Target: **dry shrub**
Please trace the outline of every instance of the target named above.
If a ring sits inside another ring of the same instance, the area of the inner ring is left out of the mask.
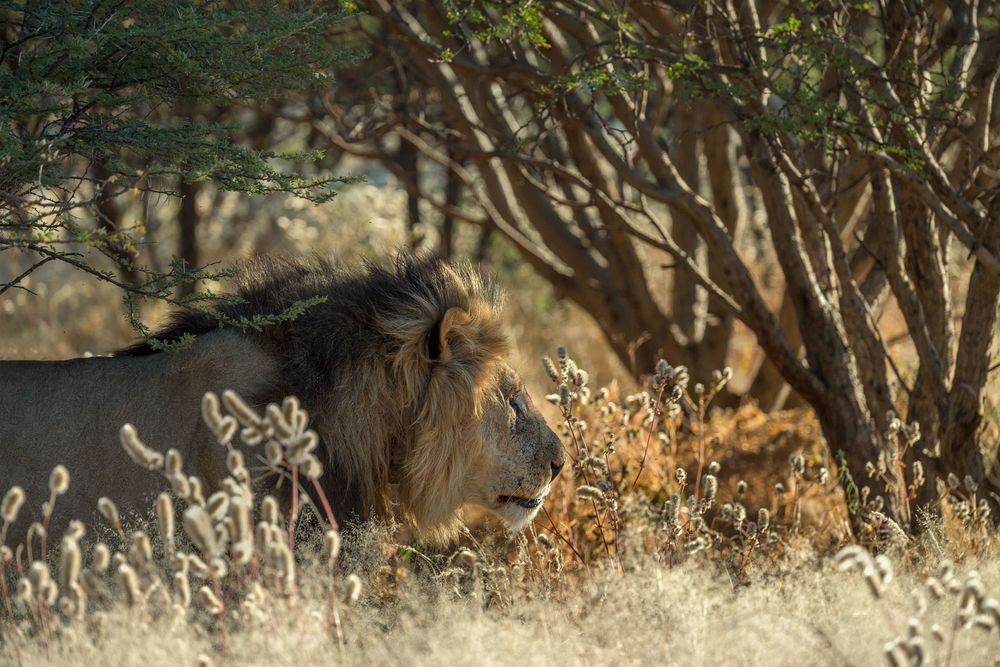
[[[186,475],[177,452],[155,453],[128,425],[122,429],[122,445],[139,465],[172,481],[173,493],[157,497],[150,523],[126,533],[112,500],[102,499],[100,510],[111,526],[111,545],[91,542],[84,526],[74,521],[49,559],[21,547],[0,552],[0,662],[87,664],[114,662],[280,664],[335,660],[356,664],[411,662],[421,664],[703,663],[722,664],[982,664],[1000,649],[998,603],[990,594],[1000,589],[1000,567],[993,557],[998,540],[956,520],[931,526],[917,543],[903,544],[874,532],[874,547],[895,549],[893,559],[850,545],[833,559],[819,551],[834,529],[802,519],[806,499],[832,506],[840,501],[806,430],[767,439],[787,463],[741,485],[740,446],[727,455],[726,438],[768,430],[752,411],[710,416],[707,406],[728,375],[721,371],[710,386],[685,391],[685,372],[662,363],[652,377],[648,396],[589,393],[587,376],[564,351],[549,369],[561,386],[550,398],[563,409],[565,438],[576,446],[576,464],[531,534],[512,537],[496,532],[466,531],[465,546],[439,551],[401,541],[397,525],[372,525],[342,538],[311,481],[317,473],[306,416],[293,398],[258,415],[234,394],[205,397],[202,416],[228,452],[229,474],[218,492],[206,495],[203,481]],[[231,444],[238,437],[259,451],[262,471],[300,489],[290,508],[254,493],[247,462]],[[61,466],[50,478],[49,515],[72,478]],[[15,488],[0,503],[3,532],[24,504]],[[289,530],[307,503],[310,528]],[[786,486],[780,498],[766,489],[774,475]],[[37,528],[27,546],[38,546]]]

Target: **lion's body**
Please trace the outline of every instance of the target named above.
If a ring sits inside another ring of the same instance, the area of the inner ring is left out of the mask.
[[[186,473],[200,475],[211,486],[225,474],[224,451],[200,420],[199,407],[204,392],[234,389],[258,409],[291,394],[299,397],[320,437],[326,471],[321,480],[339,518],[350,520],[390,514],[389,483],[397,483],[401,513],[429,538],[444,539],[453,533],[457,508],[469,500],[487,506],[518,525],[535,513],[523,510],[547,492],[550,472],[562,466],[561,446],[523,392],[506,362],[507,342],[499,326],[500,293],[472,271],[456,272],[440,261],[402,259],[394,270],[340,271],[325,263],[258,261],[244,266],[239,302],[223,309],[233,319],[278,313],[297,301],[319,295],[327,299],[293,320],[262,329],[219,328],[214,320],[198,313],[179,316],[157,338],[173,341],[190,332],[197,338],[187,349],[161,353],[142,343],[110,357],[53,362],[0,362],[0,493],[17,483],[26,489],[29,501],[8,541],[22,539],[27,520],[37,520],[39,504],[48,498],[48,473],[57,462],[66,465],[72,476],[69,493],[57,501],[57,516],[90,519],[99,496],[109,496],[124,509],[148,511],[146,501],[166,486],[164,480],[132,463],[119,445],[118,430],[126,422],[134,424],[145,444],[162,452],[173,446],[184,455]]]
[[[48,474],[56,464],[66,465],[72,474],[68,493],[57,500],[56,530],[70,518],[89,519],[96,511],[98,497],[110,496],[125,506],[146,511],[140,500],[166,487],[165,481],[135,466],[118,443],[120,425],[131,421],[148,442],[163,450],[175,446],[184,457],[187,471],[204,479],[218,479],[225,472],[224,453],[200,418],[200,400],[205,391],[219,392],[228,388],[247,395],[259,393],[275,365],[249,341],[229,330],[207,335],[184,353],[129,357],[98,357],[60,361],[0,361],[0,494],[15,483],[24,488],[31,503],[21,513],[21,519],[11,532],[23,538],[28,519],[39,520],[41,502],[48,499]]]

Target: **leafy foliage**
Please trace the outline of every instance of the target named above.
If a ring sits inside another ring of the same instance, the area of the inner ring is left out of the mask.
[[[209,123],[192,120],[196,108],[232,107],[331,84],[333,71],[356,56],[330,42],[329,33],[347,14],[315,3],[294,1],[277,3],[128,0],[114,3],[99,0],[46,3],[0,2],[0,198],[0,250],[37,254],[41,262],[61,260],[129,290],[129,298],[169,299],[174,287],[216,274],[175,262],[166,273],[134,265],[136,245],[146,233],[142,220],[125,227],[115,226],[100,209],[121,193],[173,194],[179,182],[213,181],[222,189],[252,194],[288,192],[318,203],[334,197],[334,187],[344,179],[325,174],[305,176],[283,166],[293,161],[317,160],[322,154],[282,154],[241,145],[237,123]],[[99,266],[94,250],[135,276],[126,282]],[[0,285],[0,292],[16,286],[27,273]],[[185,303],[205,302],[204,293],[185,298]]]

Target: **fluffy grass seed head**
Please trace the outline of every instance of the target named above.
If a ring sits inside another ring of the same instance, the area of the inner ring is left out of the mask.
[[[189,503],[202,507],[206,506],[205,499],[203,494],[201,481],[198,477],[192,476],[188,476],[188,483],[190,491],[187,499]]]
[[[217,552],[217,546],[216,537],[209,514],[205,509],[198,505],[194,505],[187,508],[183,514],[183,525],[187,533],[202,554],[208,557],[215,556]]]
[[[227,453],[226,460],[226,464],[227,468],[231,474],[236,472],[239,469],[245,467],[245,460],[242,452],[236,449],[232,449]]]
[[[111,552],[108,546],[103,543],[98,543],[94,548],[91,560],[90,569],[98,573],[104,573],[110,564],[111,560]]]
[[[198,592],[198,598],[204,608],[212,615],[219,615],[224,611],[224,607],[222,603],[209,586],[202,586]]]
[[[542,360],[543,366],[548,376],[552,382],[557,384],[561,382],[561,377],[557,369],[555,364],[548,355],[543,355]]]
[[[273,440],[269,440],[264,446],[265,454],[265,459],[270,467],[277,470],[280,466],[284,458],[284,451],[279,443]]]
[[[219,444],[228,447],[236,433],[238,428],[237,421],[231,416],[222,416],[217,395],[208,391],[202,398],[202,418],[204,422],[211,429]]]
[[[62,495],[68,490],[70,481],[70,475],[68,469],[64,466],[60,464],[54,467],[50,475],[49,484],[49,489],[52,494],[57,496]]]
[[[169,480],[172,492],[180,499],[185,500],[190,496],[191,491],[188,479],[183,473],[179,472],[170,475]]]
[[[189,578],[186,572],[177,571],[173,573],[174,591],[179,605],[183,608],[189,607],[191,603],[191,591]]]
[[[338,530],[329,530],[325,532],[324,543],[324,551],[327,555],[329,563],[332,566],[338,559],[341,547],[341,536]]]
[[[172,448],[167,451],[165,458],[165,471],[170,477],[181,473],[183,465],[183,459],[178,449]]]
[[[30,580],[26,578],[22,578],[17,583],[15,591],[15,599],[20,603],[26,606],[30,605],[34,598],[34,589]]]
[[[582,485],[576,488],[576,494],[579,498],[597,501],[603,501],[605,498],[605,493],[595,486],[587,485]]]
[[[715,474],[708,473],[703,476],[704,498],[708,503],[714,503],[718,490],[718,480]]]
[[[221,522],[228,512],[230,500],[229,495],[223,491],[218,491],[209,497],[206,508],[213,522]]]
[[[350,574],[346,580],[346,600],[348,604],[353,605],[359,600],[362,590],[362,582],[360,578],[357,574]]]
[[[231,390],[226,390],[222,396],[222,400],[228,410],[243,427],[240,438],[249,446],[254,446],[267,441],[273,435],[273,431],[269,424],[265,423],[257,413],[248,405],[243,400],[237,393]]]
[[[166,493],[161,493],[157,498],[155,505],[159,530],[161,538],[167,547],[169,552],[173,551],[175,527],[175,519],[174,506],[170,495]]]
[[[305,477],[310,480],[317,480],[323,475],[323,466],[319,459],[310,453],[300,465],[300,470]]]
[[[51,574],[48,565],[41,561],[36,560],[32,562],[29,571],[29,578],[34,589],[39,591],[46,587],[51,579]]]
[[[82,558],[78,542],[74,539],[68,537],[64,537],[61,544],[60,554],[59,583],[64,590],[69,590],[72,584],[74,584],[78,581],[82,565]]]
[[[477,555],[472,551],[466,548],[462,548],[454,555],[453,562],[461,567],[470,568],[474,566],[478,560]]]
[[[13,486],[6,493],[0,506],[0,517],[6,524],[12,524],[16,520],[20,510],[24,503],[26,498],[24,490],[19,486]]]
[[[132,536],[132,543],[129,549],[128,557],[131,564],[138,569],[146,568],[152,561],[153,554],[151,542],[147,534],[143,531],[136,531]]]
[[[137,575],[134,569],[126,563],[121,563],[118,568],[117,573],[118,584],[125,594],[128,604],[133,607],[137,606],[143,602],[143,597],[139,584]]]
[[[150,470],[158,470],[162,468],[164,461],[163,455],[146,446],[139,438],[136,428],[131,424],[127,423],[120,428],[120,440],[123,447],[126,452],[134,462]]]
[[[121,524],[119,512],[114,502],[109,497],[100,497],[97,504],[99,512],[112,527],[119,531],[121,530]]]
[[[265,497],[261,504],[261,512],[262,520],[271,524],[277,524],[280,516],[278,501],[271,495]]]

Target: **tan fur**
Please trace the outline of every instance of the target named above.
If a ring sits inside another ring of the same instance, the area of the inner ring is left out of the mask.
[[[323,485],[339,518],[347,522],[392,514],[390,483],[398,483],[399,513],[427,539],[441,543],[454,535],[461,505],[471,501],[497,513],[519,529],[538,511],[530,505],[547,493],[551,477],[563,464],[562,446],[524,392],[518,377],[507,363],[508,344],[499,320],[502,298],[496,287],[468,268],[456,270],[438,261],[402,258],[393,272],[370,267],[367,274],[343,271],[323,263],[248,263],[239,292],[246,304],[232,307],[232,318],[276,310],[284,304],[320,293],[328,300],[291,322],[258,332],[220,329],[195,317],[184,316],[160,335],[167,340],[191,331],[198,336],[192,348],[166,354],[139,345],[115,357],[53,362],[0,362],[0,494],[15,483],[25,487],[33,509],[48,498],[46,480],[53,465],[64,463],[73,475],[69,493],[56,504],[66,518],[92,518],[97,498],[106,494],[124,508],[147,510],[145,502],[166,486],[162,479],[133,465],[117,443],[120,424],[132,421],[146,444],[161,451],[174,446],[184,454],[186,470],[213,485],[225,474],[223,450],[200,421],[199,406],[203,392],[234,388],[258,409],[293,393],[310,413],[325,452]],[[25,517],[7,541],[24,539]]]

